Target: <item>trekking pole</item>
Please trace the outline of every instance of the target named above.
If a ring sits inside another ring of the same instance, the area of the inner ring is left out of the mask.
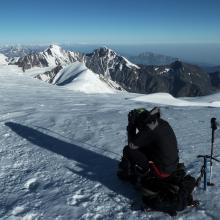
[[[214,133],[217,128],[216,118],[211,118],[211,125],[212,133],[211,144],[211,148],[210,163],[210,175],[209,182],[206,184],[209,186],[214,186],[214,183],[212,183],[212,176],[213,160],[214,144],[215,135]]]

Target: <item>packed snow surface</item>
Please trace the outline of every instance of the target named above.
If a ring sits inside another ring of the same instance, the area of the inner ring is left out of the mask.
[[[194,198],[200,200],[200,207],[196,209],[188,208],[173,218],[161,212],[148,212],[134,211],[130,209],[131,205],[141,202],[139,193],[130,185],[120,181],[115,174],[122,150],[126,142],[127,113],[132,109],[142,107],[150,109],[156,105],[151,103],[153,98],[161,108],[162,117],[169,121],[175,132],[178,140],[180,161],[184,161],[189,172],[194,176],[198,176],[202,163],[197,157],[198,154],[210,154],[211,140],[210,117],[219,117],[219,108],[206,107],[212,102],[220,101],[219,95],[203,98],[204,106],[200,106],[201,99],[191,101],[180,107],[177,99],[167,96],[167,103],[162,103],[164,99],[164,94],[153,95],[145,98],[144,102],[137,99],[140,95],[121,92],[113,94],[88,94],[67,90],[63,87],[48,84],[24,74],[17,68],[10,66],[0,66],[0,98],[1,102],[0,109],[0,182],[0,190],[1,194],[0,201],[0,219],[7,219],[103,219],[107,220],[118,219],[134,220],[139,219],[205,219],[219,219],[220,202],[219,198],[220,190],[220,164],[214,162],[213,173],[213,180],[215,186],[209,187],[205,193],[200,186],[194,193]],[[216,130],[214,155],[219,159],[220,151],[219,130]],[[191,106],[190,102],[194,102],[196,106]],[[160,100],[163,105],[159,105]]]
[[[156,94],[143,95],[133,98],[133,100],[144,102],[148,102],[157,104],[161,104],[175,106],[193,106],[220,107],[220,93],[218,93],[214,95],[205,97],[191,98],[182,99],[178,98],[175,98],[171,95],[167,93],[154,93]],[[211,97],[215,97],[214,99]]]

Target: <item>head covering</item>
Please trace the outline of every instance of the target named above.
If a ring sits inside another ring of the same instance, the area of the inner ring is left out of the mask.
[[[145,109],[137,109],[138,113],[138,115],[136,123],[138,129],[141,130],[145,128],[147,126],[152,130],[156,128],[158,124],[158,120],[156,119],[160,118],[160,109],[158,107],[154,107],[153,109],[149,111]]]
[[[157,118],[155,119],[160,118],[160,108],[158,107],[154,107],[150,112],[150,116],[155,118]]]

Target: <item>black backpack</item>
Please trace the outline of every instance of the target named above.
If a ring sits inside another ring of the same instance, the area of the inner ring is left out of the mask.
[[[146,206],[151,209],[157,211],[167,212],[171,215],[176,215],[178,211],[182,211],[188,206],[192,205],[194,201],[193,200],[192,192],[196,185],[196,179],[190,175],[186,175],[186,171],[182,169],[178,169],[178,170],[168,177],[163,179],[156,177],[147,177],[142,180],[142,185],[143,201]]]

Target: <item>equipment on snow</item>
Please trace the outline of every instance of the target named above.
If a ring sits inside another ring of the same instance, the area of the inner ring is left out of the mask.
[[[212,131],[211,144],[211,154],[209,155],[200,155],[196,156],[199,158],[203,158],[204,161],[200,171],[200,175],[197,179],[196,184],[198,186],[202,178],[203,177],[204,177],[203,188],[205,191],[207,188],[207,186],[214,186],[214,183],[212,183],[212,174],[213,160],[217,162],[220,162],[220,160],[217,159],[213,157],[214,149],[214,141],[215,137],[214,133],[217,128],[216,118],[211,118],[211,127]],[[210,178],[208,183],[207,181],[207,159],[209,159],[210,165]]]
[[[197,200],[193,200],[192,194],[193,190],[196,185],[196,179],[189,175],[186,175],[186,172],[184,164],[178,164],[177,170],[170,175],[169,177],[161,178],[159,176],[155,176],[155,172],[151,169],[147,172],[142,172],[142,170],[131,169],[130,170],[131,166],[128,160],[124,156],[119,164],[118,176],[121,180],[130,182],[141,192],[143,204],[137,207],[134,203],[131,208],[144,211],[160,211],[165,212],[171,215],[176,215],[178,211],[183,211],[187,206],[196,207],[200,204]],[[128,167],[128,171],[123,171],[124,167]]]
[[[214,186],[214,183],[212,183],[212,171],[213,163],[212,159],[213,160],[214,144],[214,137],[215,139],[214,133],[217,128],[216,118],[211,118],[211,124],[212,134],[211,143],[211,147],[210,162],[210,178],[208,183],[206,184],[209,186]]]

